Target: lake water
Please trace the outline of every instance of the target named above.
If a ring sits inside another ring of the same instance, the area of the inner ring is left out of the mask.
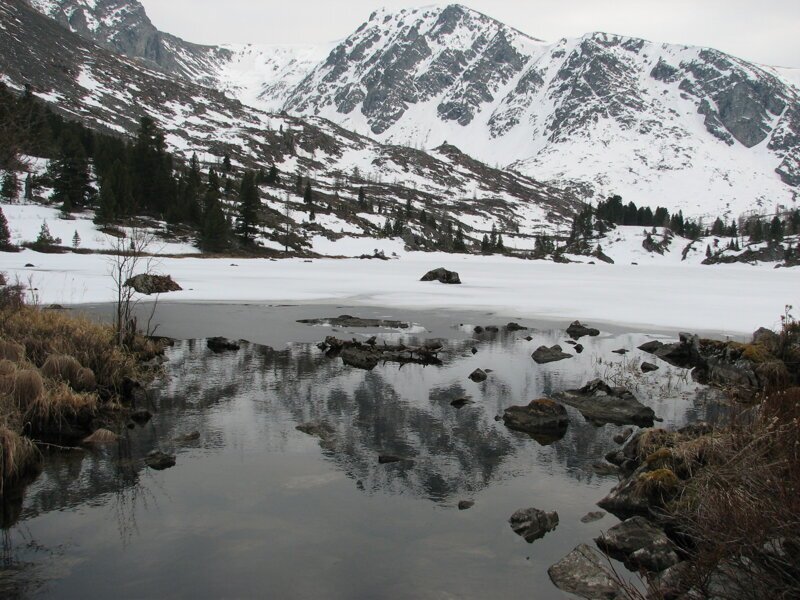
[[[494,420],[506,408],[565,389],[576,388],[597,377],[628,387],[671,428],[699,419],[715,421],[719,410],[712,392],[693,383],[687,373],[635,350],[643,341],[670,337],[617,330],[580,340],[585,352],[565,361],[537,366],[529,356],[539,346],[559,343],[569,352],[563,325],[518,321],[534,330],[475,336],[472,327],[508,323],[494,315],[437,311],[422,312],[319,306],[162,305],[157,310],[158,334],[184,339],[168,350],[165,376],[147,391],[154,419],[144,426],[125,430],[121,447],[91,452],[76,451],[49,455],[42,475],[28,487],[21,500],[3,505],[3,553],[0,568],[0,595],[11,597],[82,598],[562,598],[545,571],[579,543],[587,542],[618,522],[612,515],[590,525],[579,522],[614,485],[617,477],[596,475],[590,465],[616,446],[611,438],[624,427],[590,425],[572,408],[566,436],[547,446]],[[369,372],[348,367],[338,358],[327,358],[314,344],[328,335],[363,338],[374,334],[389,340],[446,339],[442,366],[385,364]],[[530,545],[512,531],[507,520],[517,509],[531,507],[559,511],[558,529]],[[297,319],[348,314],[406,320],[413,324],[407,331],[346,329],[296,324]],[[214,354],[201,338],[214,335],[250,339],[237,353]],[[176,454],[177,466],[159,473],[145,467],[143,457],[154,448]],[[326,442],[295,430],[298,423],[324,420],[335,432]],[[492,369],[487,381],[478,385],[467,378],[475,368]],[[643,376],[637,368],[643,359],[659,363],[660,371]],[[377,462],[382,453],[412,459],[388,465]],[[449,402],[464,396],[473,402],[458,411]],[[197,441],[179,442],[180,435],[198,430]],[[108,307],[86,307],[93,315],[108,315]],[[461,499],[476,502],[470,510],[457,510]],[[624,357],[611,352],[621,347],[632,351]]]

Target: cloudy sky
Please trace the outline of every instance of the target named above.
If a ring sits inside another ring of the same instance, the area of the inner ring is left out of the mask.
[[[581,35],[591,31],[603,31],[641,37],[651,40],[713,47],[752,61],[783,66],[800,67],[800,0],[462,0],[462,4],[478,10],[537,38],[550,40]],[[141,0],[152,20],[159,28],[194,42],[207,43],[237,42],[315,44],[342,39],[354,31],[379,5],[396,9],[432,4],[429,0],[410,1],[404,0],[261,0]]]

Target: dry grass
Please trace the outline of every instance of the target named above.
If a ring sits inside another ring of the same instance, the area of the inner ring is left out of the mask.
[[[5,426],[0,426],[0,496],[2,496],[5,486],[16,483],[32,472],[36,471],[40,463],[41,455],[36,447],[31,441]]]
[[[20,344],[2,339],[0,339],[0,359],[8,360],[14,363],[19,363],[23,361],[25,357],[25,347]]]
[[[679,496],[670,508],[671,517],[676,527],[693,541],[691,584],[704,593],[715,593],[721,597],[754,598],[800,598],[800,455],[800,387],[768,395],[753,418],[734,424],[723,432],[699,438],[677,446],[671,453],[679,453],[684,462],[692,461],[697,467],[692,477],[683,482]]]
[[[14,378],[14,385],[11,393],[14,403],[23,414],[32,406],[36,404],[44,401],[44,380],[37,371],[25,369],[16,372]]]
[[[137,378],[141,376],[138,364],[141,359],[146,360],[160,353],[159,344],[138,337],[131,348],[121,348],[115,342],[115,335],[112,327],[94,322],[86,318],[62,313],[58,311],[44,311],[29,307],[13,311],[0,311],[0,334],[5,340],[21,340],[28,360],[36,367],[43,367],[51,356],[69,357],[75,360],[79,367],[90,369],[94,373],[96,385],[112,390],[117,394],[120,390],[125,377]],[[61,373],[61,380],[75,382],[72,376],[64,377],[65,373]],[[75,364],[63,366],[74,370]]]

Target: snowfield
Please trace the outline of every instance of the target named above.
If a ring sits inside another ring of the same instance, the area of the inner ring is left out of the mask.
[[[302,260],[159,258],[155,271],[170,274],[185,290],[162,297],[160,302],[300,303],[489,311],[515,319],[582,320],[595,324],[619,324],[646,331],[654,330],[711,332],[741,337],[761,326],[777,327],[786,304],[800,305],[800,281],[797,270],[733,265],[711,267],[663,263],[638,266],[627,264],[558,264],[542,261],[528,261],[498,256],[473,256],[432,253],[405,253],[401,259],[388,261],[347,259]],[[0,253],[0,271],[34,286],[39,302],[64,304],[101,303],[114,299],[107,257],[100,255],[42,254],[27,250],[21,253]],[[441,266],[458,271],[464,284],[457,286],[419,282],[420,277],[429,270]]]

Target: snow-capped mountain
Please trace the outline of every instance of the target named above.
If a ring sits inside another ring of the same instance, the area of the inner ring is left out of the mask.
[[[465,7],[454,5],[396,12],[378,11],[313,70],[289,98],[286,109],[303,114],[317,114],[383,141],[431,148],[446,140],[481,160],[509,166],[539,179],[586,182],[602,193],[618,192],[640,203],[663,205],[693,214],[738,213],[761,206],[769,209],[796,201],[800,182],[800,93],[787,76],[710,49],[662,44],[599,32],[546,44]]]
[[[188,159],[195,151],[203,162],[213,164],[228,152],[236,165],[254,168],[278,167],[285,188],[264,190],[265,205],[277,215],[296,203],[300,210],[291,209],[302,218],[302,201],[293,184],[298,175],[312,178],[320,207],[315,222],[321,232],[335,236],[343,233],[374,236],[399,209],[409,206],[419,213],[424,211],[439,223],[446,219],[456,227],[460,225],[467,240],[478,240],[494,226],[507,233],[509,246],[517,236],[520,246],[532,248],[534,234],[566,229],[579,204],[575,195],[515,173],[491,168],[446,145],[427,151],[382,144],[317,117],[299,117],[270,113],[246,105],[224,93],[155,68],[146,63],[107,50],[71,32],[27,6],[22,0],[4,0],[0,5],[0,82],[21,92],[27,86],[59,112],[103,130],[133,135],[142,116],[150,115],[162,126],[170,149]],[[373,203],[384,208],[379,214],[357,210],[356,198],[363,187]],[[410,224],[409,229],[415,233],[421,225]]]
[[[762,67],[711,49],[664,44],[599,32],[549,43],[538,40],[460,4],[398,11],[380,10],[347,39],[332,48],[261,46],[197,46],[156,30],[136,0],[26,0],[81,35],[121,53],[148,61],[169,73],[217,89],[258,109],[324,118],[381,142],[430,150],[446,143],[484,162],[561,186],[569,186],[599,197],[616,192],[640,205],[662,205],[692,216],[733,217],[748,211],[770,212],[780,205],[794,207],[800,193],[800,92],[798,70]]]

